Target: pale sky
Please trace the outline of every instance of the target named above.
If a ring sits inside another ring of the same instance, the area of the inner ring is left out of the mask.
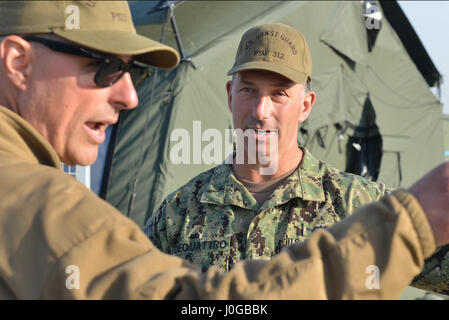
[[[449,1],[397,1],[406,15],[421,40],[425,48],[439,72],[443,75],[443,79],[441,101],[443,104],[443,109],[445,113],[449,113]]]

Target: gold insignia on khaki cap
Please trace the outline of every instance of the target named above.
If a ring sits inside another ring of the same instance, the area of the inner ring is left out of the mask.
[[[253,27],[244,34],[240,42],[237,52],[234,65],[231,70],[226,74],[230,75],[245,70],[258,69],[271,71],[282,75],[297,83],[304,83],[309,77],[311,80],[312,68],[312,60],[310,50],[303,34],[297,30],[291,27],[281,23],[270,23]]]
[[[19,1],[1,1],[0,10],[0,36],[10,35],[45,34],[53,34],[87,48],[115,55],[134,55],[136,60],[149,65],[160,68],[173,68],[179,63],[179,55],[175,49],[153,40],[137,34],[134,27],[130,10],[127,1]],[[77,23],[73,23],[73,19],[78,20]]]

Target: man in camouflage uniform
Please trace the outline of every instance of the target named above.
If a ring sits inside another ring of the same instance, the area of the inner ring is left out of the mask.
[[[236,129],[254,129],[258,144],[268,145],[271,138],[279,136],[277,170],[273,175],[261,175],[258,169],[264,165],[257,163],[253,165],[243,163],[223,164],[199,175],[165,199],[146,227],[149,237],[161,250],[184,258],[200,266],[205,270],[214,264],[228,271],[238,260],[260,258],[269,259],[287,245],[291,243],[304,241],[314,230],[332,225],[351,213],[355,208],[380,198],[385,192],[385,185],[371,182],[359,176],[345,173],[316,160],[307,149],[297,147],[298,123],[307,119],[315,100],[315,93],[307,89],[311,76],[311,57],[309,48],[302,34],[294,29],[282,24],[267,24],[250,29],[242,38],[234,66],[228,74],[235,76],[227,85],[230,106]],[[283,61],[287,68],[278,65],[276,61]],[[271,51],[265,52],[265,47],[272,47]],[[268,56],[270,61],[263,61]],[[266,79],[272,82],[266,84]]]
[[[384,195],[384,187],[357,176],[339,171],[315,159],[306,149],[302,163],[285,181],[274,190],[272,194],[261,206],[251,193],[233,172],[231,164],[223,164],[199,175],[165,199],[146,227],[146,232],[157,247],[164,252],[171,253],[184,258],[202,267],[203,271],[212,265],[228,270],[238,261],[244,259],[262,258],[269,259],[288,244],[304,241],[314,230],[334,224],[364,203],[368,203]]]
[[[278,139],[276,170],[272,175],[262,175],[260,169],[267,167],[265,163],[237,163],[235,153],[233,164],[223,164],[197,176],[167,197],[145,226],[145,232],[160,250],[184,258],[206,270],[213,265],[229,271],[235,263],[243,259],[270,259],[291,243],[304,241],[317,229],[327,227],[336,223],[364,204],[377,200],[386,193],[385,186],[352,174],[345,173],[314,158],[307,149],[297,146],[298,124],[306,120],[315,101],[316,94],[307,89],[311,76],[311,54],[303,35],[296,30],[283,24],[276,23],[258,26],[246,31],[240,43],[234,66],[228,73],[234,77],[227,84],[228,102],[232,115],[235,129],[252,130],[258,147],[262,145],[267,149],[274,138]],[[248,142],[245,146],[245,159],[248,159]]]

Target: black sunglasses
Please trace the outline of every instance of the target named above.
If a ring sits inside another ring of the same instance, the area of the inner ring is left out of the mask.
[[[99,60],[98,69],[93,80],[97,86],[103,88],[111,86],[115,83],[127,72],[129,72],[135,88],[142,84],[151,74],[149,67],[133,60],[127,63],[114,56],[87,49],[79,46],[35,36],[23,36],[22,38],[27,41],[32,41],[40,43],[44,45],[53,51],[75,55]]]

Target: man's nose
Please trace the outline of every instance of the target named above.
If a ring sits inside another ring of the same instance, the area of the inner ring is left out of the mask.
[[[271,113],[272,103],[270,97],[266,96],[259,96],[254,106],[253,111],[253,115],[255,119],[259,120],[268,119]]]
[[[119,110],[128,109],[132,109],[138,106],[138,96],[130,75],[127,71],[111,88],[110,104]]]

